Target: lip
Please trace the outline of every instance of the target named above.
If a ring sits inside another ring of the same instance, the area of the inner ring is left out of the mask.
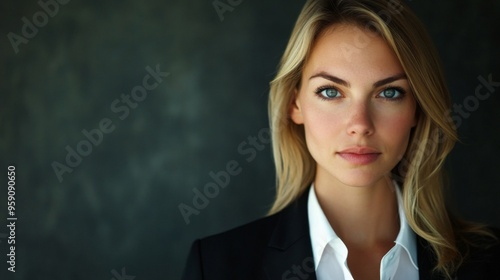
[[[366,147],[356,146],[358,147],[353,147],[345,149],[337,153],[339,156],[350,163],[357,165],[364,165],[369,164],[377,160],[382,153],[377,150],[370,147]]]

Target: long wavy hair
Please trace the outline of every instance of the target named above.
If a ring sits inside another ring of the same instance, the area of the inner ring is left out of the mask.
[[[411,10],[403,3],[396,0],[309,0],[300,13],[279,66],[276,77],[271,83],[269,103],[269,114],[273,152],[277,174],[277,195],[269,214],[276,213],[294,201],[310,186],[314,179],[317,165],[307,149],[303,125],[296,125],[290,118],[290,107],[300,82],[303,69],[318,36],[327,28],[336,24],[352,24],[383,38],[396,55],[404,70],[417,103],[418,122],[411,134],[408,148],[403,158],[392,171],[392,178],[401,184],[405,213],[409,224],[416,234],[429,242],[437,258],[435,270],[450,278],[465,258],[469,242],[466,237],[470,233],[490,235],[484,227],[454,218],[447,209],[444,198],[443,163],[457,140],[455,127],[450,117],[451,99],[445,81],[437,52],[423,26]],[[461,244],[466,244],[464,251]]]

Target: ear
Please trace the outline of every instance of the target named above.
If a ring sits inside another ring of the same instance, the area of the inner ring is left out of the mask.
[[[304,118],[302,113],[302,109],[299,98],[299,93],[297,89],[295,89],[294,92],[294,96],[289,108],[290,116],[294,123],[299,125],[304,123]]]

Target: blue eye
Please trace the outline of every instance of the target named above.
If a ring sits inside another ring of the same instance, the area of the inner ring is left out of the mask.
[[[405,93],[403,89],[397,88],[387,88],[385,89],[378,95],[384,98],[390,99],[394,99],[394,100],[402,98],[404,94]]]
[[[327,99],[332,99],[338,97],[339,97],[340,94],[339,91],[333,88],[329,87],[325,88],[319,88],[316,92],[316,94],[318,94],[320,98]]]

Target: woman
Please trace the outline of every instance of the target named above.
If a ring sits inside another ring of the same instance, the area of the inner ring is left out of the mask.
[[[309,0],[300,14],[283,57],[276,77],[271,84],[269,111],[277,176],[277,197],[268,217],[221,234],[195,241],[185,271],[184,279],[469,279],[500,279],[500,246],[493,231],[481,226],[459,220],[450,214],[444,203],[441,166],[456,141],[455,127],[448,114],[451,103],[435,50],[421,24],[407,6],[394,0]]]

